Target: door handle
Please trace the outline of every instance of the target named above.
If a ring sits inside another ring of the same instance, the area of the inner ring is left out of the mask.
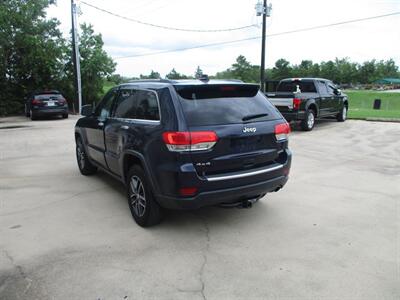
[[[99,122],[98,125],[98,126],[103,127],[104,125],[104,123],[103,122]]]
[[[120,128],[124,130],[128,130],[129,128],[130,127],[126,125],[122,125]]]

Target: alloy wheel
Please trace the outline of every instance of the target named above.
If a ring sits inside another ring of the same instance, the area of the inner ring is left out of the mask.
[[[143,217],[145,213],[146,209],[146,197],[144,187],[142,182],[140,178],[136,176],[132,176],[131,180],[130,181],[130,190],[129,199],[131,206],[133,209],[135,214],[139,217]]]
[[[83,151],[79,145],[77,148],[77,152],[79,167],[82,169],[84,169],[85,165],[85,156]]]
[[[310,128],[310,129],[314,126],[315,118],[313,113],[309,113],[308,115],[307,122],[308,128]]]

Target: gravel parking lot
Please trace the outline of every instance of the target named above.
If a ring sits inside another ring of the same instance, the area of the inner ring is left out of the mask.
[[[290,181],[282,191],[268,195],[251,209],[232,209],[208,208],[192,212],[169,212],[165,221],[161,225],[148,229],[139,228],[131,218],[123,186],[105,174],[88,177],[81,176],[76,165],[74,149],[73,130],[76,117],[65,120],[47,120],[31,122],[23,118],[0,119],[0,299],[254,299],[276,298],[383,299],[400,299],[400,293],[400,205],[400,124],[351,121],[340,123],[333,121],[320,121],[314,131],[308,133],[296,131],[291,136],[290,146],[294,154]]]

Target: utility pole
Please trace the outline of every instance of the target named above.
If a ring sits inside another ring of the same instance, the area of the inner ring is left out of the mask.
[[[271,3],[268,7],[267,4],[267,0],[263,0],[263,2],[264,3],[258,2],[256,6],[257,16],[263,15],[262,16],[262,39],[261,58],[260,83],[260,87],[262,92],[265,92],[265,62],[266,32],[266,20],[267,16],[270,16],[270,13],[272,9]]]
[[[78,114],[82,113],[81,112],[82,103],[81,82],[80,63],[79,44],[77,28],[78,24],[77,23],[77,7],[75,1],[71,0],[71,10],[72,32],[72,43],[73,49],[72,53],[73,57],[74,73],[74,85],[75,89],[74,110],[76,114],[76,107],[78,107]]]

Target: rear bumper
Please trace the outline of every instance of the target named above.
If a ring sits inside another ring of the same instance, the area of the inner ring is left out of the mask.
[[[37,116],[53,115],[60,114],[68,114],[68,107],[58,107],[54,108],[32,108],[32,112]]]
[[[285,185],[288,180],[288,176],[280,176],[269,180],[238,187],[205,192],[199,194],[191,198],[177,198],[166,196],[157,196],[157,199],[160,205],[166,208],[173,209],[182,209],[186,210],[197,209],[201,207],[218,205],[219,204],[226,204],[238,202],[242,200],[251,199],[266,193],[275,191]]]
[[[288,122],[293,121],[300,120],[304,120],[305,118],[305,113],[304,111],[300,111],[298,112],[281,112],[281,113],[283,116]]]
[[[240,202],[249,199],[253,199],[260,195],[278,190],[284,186],[288,180],[291,163],[291,152],[286,149],[287,153],[287,160],[282,164],[278,164],[272,165],[263,171],[262,168],[252,170],[249,172],[243,172],[231,173],[227,176],[211,176],[201,180],[197,175],[195,170],[184,173],[182,181],[168,181],[168,185],[186,186],[199,187],[199,193],[192,197],[183,197],[165,194],[157,194],[156,198],[159,204],[163,207],[171,209],[196,209],[201,207]],[[167,175],[163,178],[173,178],[178,176],[171,175]]]

